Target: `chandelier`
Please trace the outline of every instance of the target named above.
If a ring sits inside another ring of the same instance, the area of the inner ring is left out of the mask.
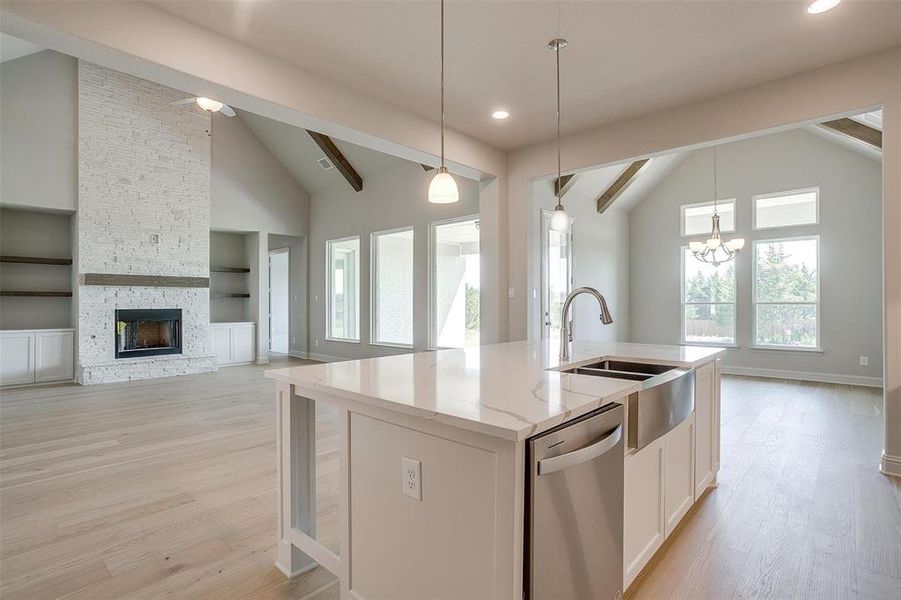
[[[712,234],[705,242],[699,241],[690,242],[689,247],[696,259],[703,262],[711,264],[716,267],[723,263],[733,260],[744,246],[745,242],[744,238],[737,238],[727,241],[722,239],[720,228],[720,217],[717,210],[717,171],[716,148],[713,149],[713,191],[714,213],[712,217]]]

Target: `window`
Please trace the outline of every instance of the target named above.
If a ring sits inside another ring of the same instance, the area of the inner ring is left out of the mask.
[[[714,205],[712,201],[700,203],[681,205],[681,226],[682,236],[710,235],[712,227],[711,219],[714,213]],[[723,233],[735,231],[735,199],[717,201],[717,211],[720,217],[720,229]]]
[[[466,347],[479,345],[480,317],[479,299],[480,287],[479,220],[473,217],[431,224],[431,306],[430,313],[432,332],[432,345],[436,347]]]
[[[815,349],[819,347],[818,330],[819,292],[818,255],[818,237],[754,242],[754,299],[755,345],[766,347]]]
[[[332,340],[347,341],[359,341],[359,290],[360,238],[356,236],[327,242],[328,280],[328,294],[327,337]]]
[[[372,233],[372,263],[371,274],[372,326],[371,337],[373,343],[379,344],[413,346],[413,308],[414,232],[412,228]]]
[[[761,229],[801,225],[818,223],[818,188],[754,196],[753,200],[754,220],[754,229]]]
[[[717,267],[697,260],[687,247],[683,247],[682,270],[682,338],[685,343],[734,344],[736,323],[735,303],[736,291],[735,262],[731,261]]]

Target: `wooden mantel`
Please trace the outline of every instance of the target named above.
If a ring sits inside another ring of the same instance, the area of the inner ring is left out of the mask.
[[[130,286],[153,287],[188,288],[209,288],[209,277],[170,276],[154,275],[113,274],[95,273],[86,273],[80,275],[80,284],[88,286]]]

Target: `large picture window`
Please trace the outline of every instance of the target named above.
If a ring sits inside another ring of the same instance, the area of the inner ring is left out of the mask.
[[[413,310],[414,232],[412,228],[372,233],[372,267],[371,271],[372,323],[372,342],[378,344],[412,346],[414,342],[413,335]]]
[[[477,346],[479,342],[480,322],[480,279],[479,220],[475,217],[431,224],[431,301],[432,346],[441,348]]]
[[[819,329],[818,325],[819,303],[818,237],[760,241],[754,242],[754,344],[762,347],[814,349],[819,348]]]
[[[327,275],[328,293],[327,337],[332,340],[345,341],[359,341],[360,269],[360,237],[355,237],[327,241],[327,253],[328,271]]]
[[[697,260],[688,248],[683,248],[682,267],[682,341],[688,343],[735,344],[736,314],[735,307],[736,289],[735,264],[733,260],[717,267]]]

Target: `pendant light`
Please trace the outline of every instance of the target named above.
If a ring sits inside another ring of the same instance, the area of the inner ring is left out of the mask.
[[[557,202],[549,224],[550,229],[555,231],[564,232],[569,230],[570,220],[562,204],[561,165],[560,134],[560,118],[561,113],[560,102],[560,61],[559,56],[560,50],[566,47],[568,43],[565,39],[557,38],[549,42],[548,47],[555,51],[556,65],[556,124],[557,178],[555,184],[555,191]]]
[[[705,242],[698,241],[690,242],[689,247],[697,260],[717,266],[734,259],[744,246],[745,241],[742,237],[727,241],[723,241],[720,230],[720,219],[717,209],[717,165],[716,148],[713,148],[713,175],[714,213],[712,217],[712,230],[711,237]]]
[[[441,27],[440,42],[441,52],[441,101],[441,163],[429,186],[428,199],[429,203],[443,204],[454,203],[459,200],[459,194],[457,186],[453,178],[447,170],[445,163],[445,122],[444,99],[444,56],[445,52],[444,45],[445,32],[444,19],[444,0],[440,0],[440,7],[441,15],[440,19]]]

